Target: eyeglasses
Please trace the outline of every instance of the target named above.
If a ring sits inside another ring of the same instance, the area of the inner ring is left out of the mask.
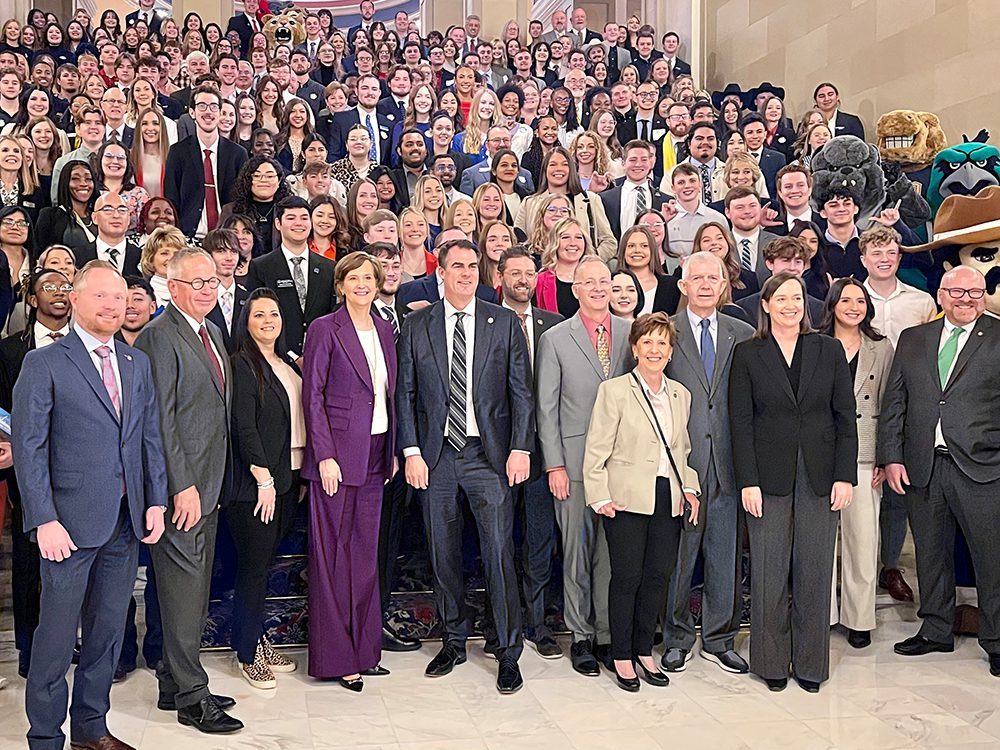
[[[433,173],[443,173],[448,174],[457,172],[457,167],[453,166],[435,165],[433,169]]]
[[[207,285],[212,289],[217,289],[220,284],[220,279],[214,276],[208,279],[197,278],[190,281],[179,279],[175,279],[176,281],[190,285],[194,291],[199,291]]]
[[[573,282],[573,286],[580,286],[587,290],[591,290],[595,288],[607,289],[611,287],[612,283],[610,279],[588,279],[581,282]]]
[[[680,114],[678,115],[672,115],[667,118],[670,121],[676,122],[683,121],[690,119],[690,115],[686,114]]]
[[[951,288],[943,288],[942,286],[941,291],[947,292],[948,296],[953,299],[961,299],[962,297],[967,295],[971,300],[978,300],[983,298],[986,293],[985,289],[973,289]]]
[[[28,221],[24,220],[20,220],[5,218],[0,223],[3,226],[9,228],[20,228],[25,229],[30,226]]]
[[[41,289],[47,293],[51,294],[60,291],[66,293],[73,292],[73,285],[68,283],[59,285],[49,282],[41,285]]]
[[[277,179],[277,174],[274,172],[270,172],[266,173],[254,173],[251,178],[255,181],[267,181]]]
[[[565,207],[551,206],[546,208],[546,213],[553,215],[557,215],[568,216],[570,213],[570,209]]]
[[[220,111],[220,105],[216,103],[209,103],[202,102],[195,104],[195,110],[199,112],[207,112],[205,111],[216,113]]]
[[[118,161],[125,162],[128,158],[126,154],[119,154],[105,153],[102,158],[113,161]]]
[[[651,92],[639,92],[635,95],[639,98],[648,99],[646,98],[652,99],[656,98],[658,94],[655,91]]]
[[[95,212],[100,213],[107,217],[115,215],[125,216],[129,214],[130,210],[128,206],[105,206]]]
[[[489,137],[488,142],[492,144],[510,145],[512,140],[508,137],[495,137],[490,139]]]

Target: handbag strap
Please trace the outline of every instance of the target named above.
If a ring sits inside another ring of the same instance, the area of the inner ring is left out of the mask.
[[[647,405],[658,435],[665,450],[672,470],[682,492],[683,492],[684,485],[667,440],[660,424],[654,408],[650,399],[641,381],[634,371],[630,374],[636,382],[643,397]]]

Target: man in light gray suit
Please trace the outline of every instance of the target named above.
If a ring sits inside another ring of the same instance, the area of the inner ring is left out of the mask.
[[[550,45],[557,40],[563,35],[567,33],[568,25],[567,26],[568,17],[565,10],[557,10],[552,13],[550,21],[552,28],[541,36],[538,41],[545,42]]]
[[[216,306],[219,281],[211,257],[201,249],[187,248],[176,253],[168,264],[167,275],[171,301],[162,314],[144,328],[135,345],[149,357],[157,393],[169,496],[166,530],[159,544],[152,548],[163,627],[163,661],[156,670],[159,683],[158,709],[177,711],[178,721],[207,733],[234,732],[244,725],[224,712],[235,703],[230,697],[211,695],[199,652],[208,604],[220,499],[223,494],[231,456],[229,437],[231,390],[231,373],[221,330],[205,316]]]
[[[582,466],[588,426],[601,382],[626,373],[635,365],[628,343],[629,323],[609,313],[611,275],[606,265],[594,255],[581,260],[574,273],[573,292],[580,303],[580,312],[542,335],[535,358],[537,406],[536,419],[544,466],[555,501],[556,518],[563,544],[564,618],[573,638],[571,653],[574,670],[588,676],[599,676],[598,658],[610,668],[610,634],[607,609],[610,565],[606,543],[597,515],[588,508],[584,494]]]
[[[738,520],[740,516],[740,497],[733,474],[728,402],[729,373],[734,345],[751,337],[754,328],[732,317],[718,314],[717,305],[727,281],[722,260],[707,251],[691,254],[684,266],[680,285],[688,300],[687,309],[674,317],[678,341],[667,369],[667,376],[682,383],[692,395],[688,429],[691,440],[690,465],[697,471],[703,487],[699,524],[683,529],[667,607],[663,617],[665,653],[661,663],[667,671],[682,672],[693,653],[696,634],[689,603],[693,571],[700,551],[704,559],[704,586],[702,608],[702,657],[733,673],[746,673],[749,665],[735,652],[734,644],[740,623],[739,589]]]

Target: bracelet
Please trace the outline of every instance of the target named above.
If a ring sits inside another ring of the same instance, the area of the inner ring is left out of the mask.
[[[266,489],[274,487],[275,482],[273,477],[265,481],[257,483],[258,489]]]

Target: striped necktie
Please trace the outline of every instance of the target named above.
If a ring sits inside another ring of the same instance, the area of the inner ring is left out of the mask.
[[[448,431],[447,442],[457,451],[462,451],[467,441],[467,420],[466,407],[467,389],[466,356],[466,335],[464,325],[465,312],[456,312],[449,385],[449,404],[447,424]]]

